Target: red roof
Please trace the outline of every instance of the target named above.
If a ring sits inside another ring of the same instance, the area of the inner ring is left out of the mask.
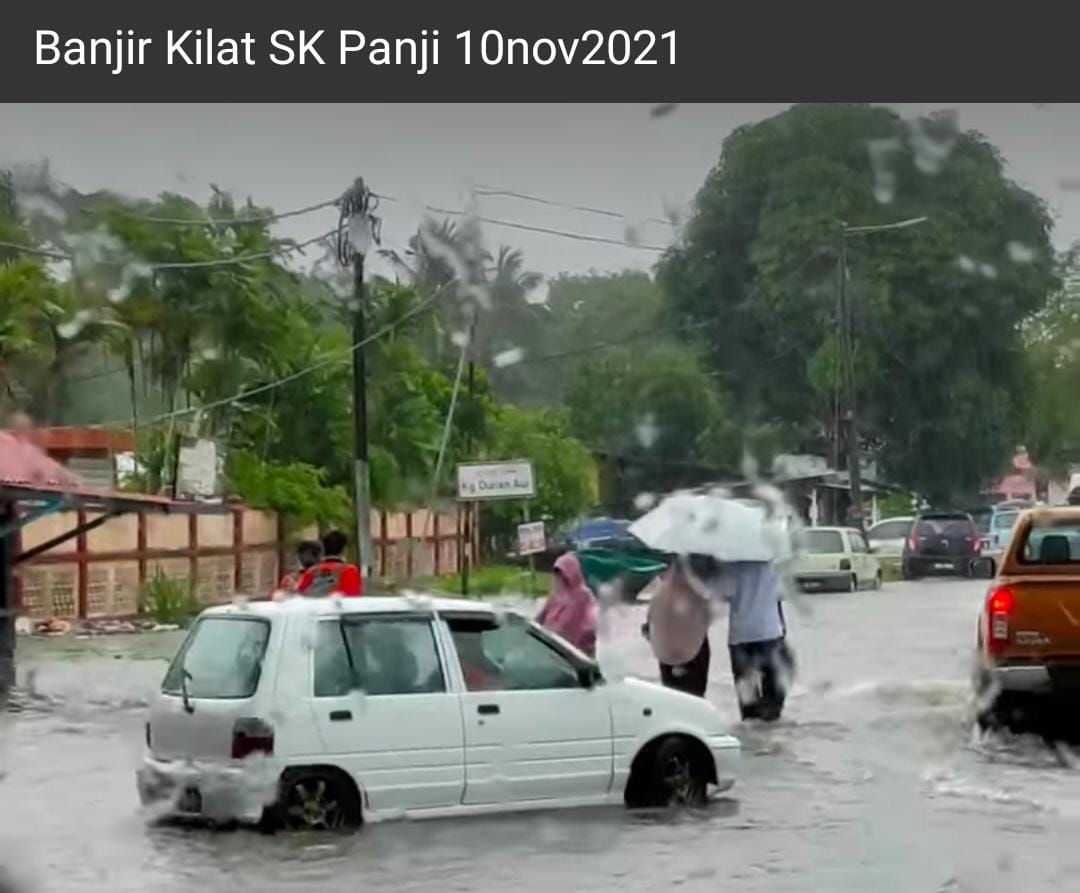
[[[32,429],[18,433],[21,438],[40,447],[49,452],[96,452],[105,453],[128,452],[135,450],[135,438],[131,431],[123,431],[98,428],[64,427],[46,427]]]
[[[6,432],[0,431],[0,484],[48,485],[66,487],[82,487],[82,482],[79,477],[54,460],[48,457],[42,449],[26,438]]]

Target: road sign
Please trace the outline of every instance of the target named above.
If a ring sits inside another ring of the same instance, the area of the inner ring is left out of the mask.
[[[458,495],[459,500],[485,500],[514,498],[519,499],[530,498],[535,495],[534,477],[532,463],[527,460],[513,460],[509,461],[484,463],[465,463],[457,465]]]
[[[518,551],[520,555],[532,555],[544,552],[546,548],[546,542],[544,521],[519,524],[517,529],[518,539]]]

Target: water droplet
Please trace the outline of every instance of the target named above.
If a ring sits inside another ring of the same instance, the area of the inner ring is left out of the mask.
[[[67,340],[77,337],[84,327],[94,319],[95,315],[93,311],[84,309],[75,313],[73,317],[61,323],[57,327],[57,333],[60,338]]]
[[[875,200],[882,204],[888,204],[892,202],[896,193],[897,180],[893,165],[893,157],[902,147],[900,140],[896,136],[892,138],[869,140],[867,146],[870,155],[871,165],[875,180],[874,191]]]
[[[671,114],[678,109],[680,103],[670,103],[659,103],[652,106],[650,110],[650,117],[655,119],[667,116]]]
[[[924,173],[932,176],[940,173],[957,141],[958,133],[958,119],[955,111],[944,111],[927,118],[916,119],[909,124],[910,136],[916,167]]]
[[[549,299],[550,288],[546,279],[540,279],[537,284],[526,292],[524,296],[526,303],[533,305],[546,305]]]
[[[660,432],[653,413],[648,413],[635,427],[635,433],[638,440],[644,448],[649,449],[655,444],[659,437]]]
[[[639,511],[643,512],[652,508],[657,502],[657,498],[655,494],[650,492],[641,492],[636,495],[634,499],[634,507]]]
[[[514,347],[501,351],[493,356],[493,362],[496,368],[503,368],[511,366],[521,362],[524,357],[524,349],[520,347]]]
[[[1007,246],[1007,252],[1010,260],[1015,263],[1022,264],[1032,263],[1035,259],[1036,255],[1035,250],[1028,246],[1017,241],[1010,241]]]
[[[998,272],[996,267],[988,263],[979,263],[979,273],[986,278],[990,280],[996,280],[998,277]]]
[[[977,264],[973,259],[965,255],[959,255],[956,260],[957,267],[964,272],[969,273],[974,273],[977,269]]]
[[[450,339],[452,344],[460,349],[464,348],[469,340],[468,333],[465,331],[456,331],[451,334]]]

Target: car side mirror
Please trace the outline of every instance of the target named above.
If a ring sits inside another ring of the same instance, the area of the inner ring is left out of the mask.
[[[578,679],[581,687],[588,689],[593,688],[602,678],[599,668],[595,665],[589,665],[578,667]]]
[[[973,560],[971,567],[971,573],[974,578],[979,579],[990,580],[994,578],[996,574],[996,564],[992,558],[984,556]]]

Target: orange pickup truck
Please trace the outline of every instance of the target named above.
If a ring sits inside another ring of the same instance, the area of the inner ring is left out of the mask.
[[[1080,707],[1080,506],[1031,509],[1020,514],[1013,535],[996,571],[990,558],[978,559],[972,569],[978,577],[993,578],[979,619],[974,683],[979,706],[978,720],[981,726],[1019,729],[1035,718],[1063,719],[1068,708]]]

